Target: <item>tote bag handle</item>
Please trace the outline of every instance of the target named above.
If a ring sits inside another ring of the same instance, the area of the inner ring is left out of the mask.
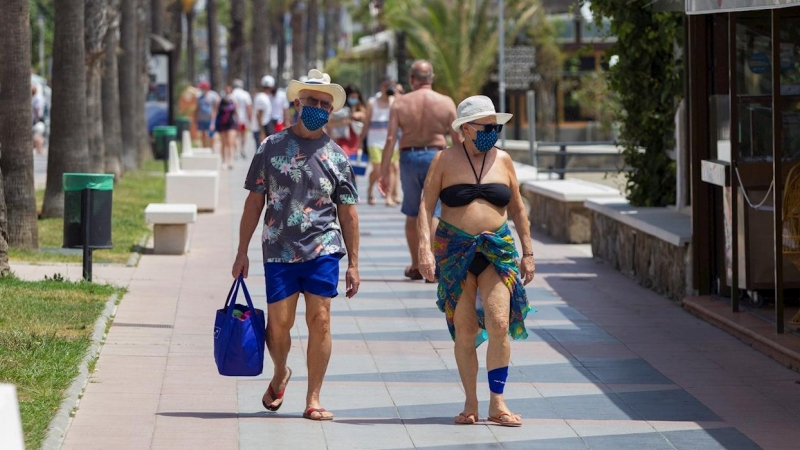
[[[229,292],[223,309],[225,309],[228,316],[232,316],[234,311],[238,294],[238,287],[241,286],[246,302],[251,314],[255,315],[255,309],[250,296],[243,279],[241,273],[234,281],[232,286]]]

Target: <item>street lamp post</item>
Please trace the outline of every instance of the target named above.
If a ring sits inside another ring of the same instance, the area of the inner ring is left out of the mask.
[[[506,92],[505,69],[505,37],[504,14],[504,0],[499,0],[498,15],[499,48],[499,90],[500,112],[506,112]],[[501,132],[501,147],[505,149],[506,132],[505,127]]]

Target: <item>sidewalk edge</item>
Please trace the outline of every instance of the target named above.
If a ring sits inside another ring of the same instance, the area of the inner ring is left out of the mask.
[[[118,304],[123,298],[123,294],[113,294],[107,300],[103,311],[95,322],[91,339],[91,344],[79,366],[79,372],[70,385],[64,392],[61,404],[56,414],[50,422],[47,431],[47,435],[40,450],[59,450],[62,446],[73,417],[73,411],[79,404],[85,388],[88,384],[90,375],[89,370],[89,365],[93,359],[97,358],[104,343],[108,323],[115,317]]]
[[[749,329],[705,307],[693,297],[683,298],[682,303],[683,307],[694,315],[711,324],[727,332],[737,338],[741,341],[790,369],[796,371],[800,371],[800,353],[796,352],[781,345],[779,343]]]

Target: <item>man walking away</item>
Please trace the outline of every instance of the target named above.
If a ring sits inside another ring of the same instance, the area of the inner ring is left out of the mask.
[[[257,147],[267,137],[275,132],[268,132],[268,126],[271,120],[272,112],[272,104],[269,95],[271,92],[270,81],[274,87],[274,80],[270,80],[268,75],[261,79],[262,91],[256,94],[254,98],[254,119],[253,121],[254,127],[253,131]]]
[[[200,94],[197,99],[197,107],[195,111],[195,121],[198,130],[201,134],[202,146],[208,148],[212,148],[213,141],[210,135],[212,128],[211,126],[215,121],[218,104],[220,100],[220,96],[214,91],[210,89],[210,83],[206,81],[202,81],[196,86],[200,90]]]
[[[237,106],[236,112],[238,120],[237,124],[239,155],[246,160],[246,144],[252,120],[252,99],[250,94],[245,90],[243,81],[239,79],[234,79],[233,84],[234,88],[232,92],[232,96]]]
[[[303,293],[306,307],[305,317],[309,332],[307,356],[308,372],[308,386],[304,418],[311,420],[331,420],[334,415],[321,406],[319,396],[331,352],[330,315],[331,298],[338,295],[339,260],[347,253],[348,265],[345,277],[347,298],[354,296],[359,289],[358,256],[359,233],[356,205],[358,201],[354,173],[344,152],[323,130],[331,112],[342,108],[345,102],[345,91],[340,85],[330,83],[330,76],[312,68],[307,82],[291,81],[286,92],[300,112],[300,120],[290,128],[268,137],[260,146],[255,155],[245,182],[245,188],[250,191],[242,213],[239,248],[232,270],[233,277],[247,276],[249,267],[248,247],[265,205],[262,245],[267,292],[268,313],[266,342],[274,367],[273,377],[262,399],[263,406],[269,411],[277,411],[283,403],[284,393],[292,374],[287,362],[299,294]]]
[[[432,90],[434,74],[432,64],[423,60],[418,60],[413,63],[410,73],[410,82],[413,92],[398,97],[393,103],[390,110],[386,142],[383,149],[381,168],[380,188],[385,195],[389,195],[389,171],[398,131],[402,132],[400,143],[400,178],[403,191],[403,198],[401,212],[406,216],[405,231],[412,264],[405,269],[404,275],[413,280],[419,280],[423,278],[418,268],[418,246],[419,238],[416,225],[424,183],[430,164],[437,152],[447,147],[446,134],[450,135],[453,143],[461,142],[461,136],[449,126],[456,118],[456,108],[453,100]],[[433,216],[439,217],[438,205]],[[432,224],[433,229],[439,224],[435,219]]]

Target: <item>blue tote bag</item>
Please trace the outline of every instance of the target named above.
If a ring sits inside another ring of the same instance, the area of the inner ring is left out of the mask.
[[[241,274],[234,282],[227,297],[224,308],[217,310],[214,331],[214,355],[219,374],[227,376],[256,376],[262,374],[265,348],[265,320],[264,311],[254,307]],[[236,305],[239,286],[243,290],[247,305]]]

